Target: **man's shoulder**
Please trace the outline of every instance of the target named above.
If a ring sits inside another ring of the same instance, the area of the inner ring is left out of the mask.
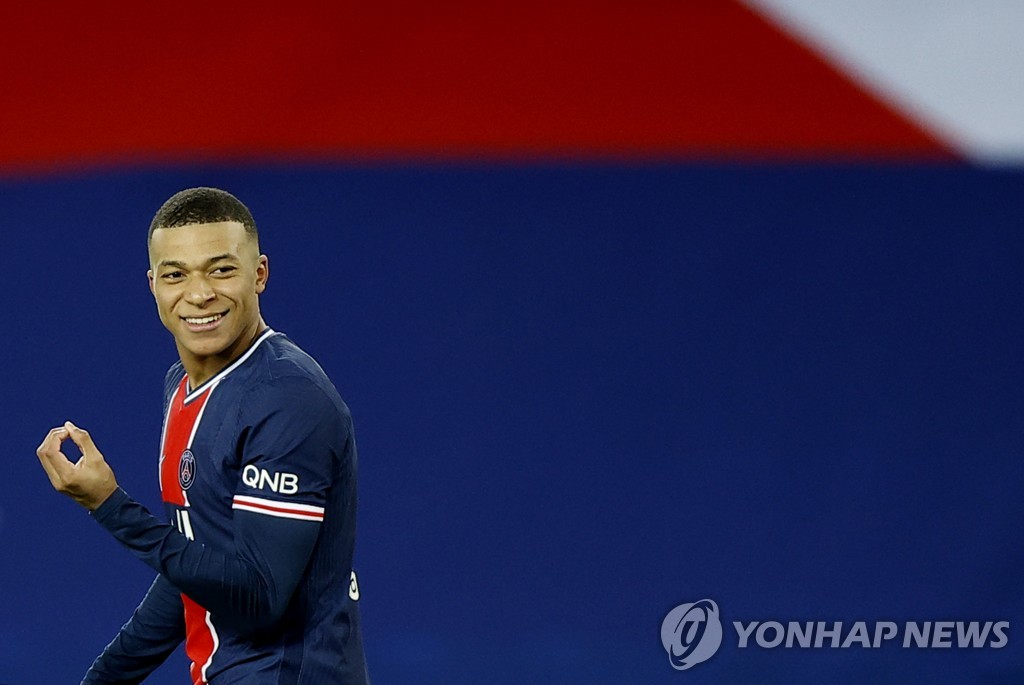
[[[333,384],[317,361],[283,333],[278,333],[268,338],[263,348],[261,381],[283,381],[287,383],[305,383],[317,386],[329,386],[333,389]]]
[[[247,391],[261,397],[263,401],[278,405],[298,403],[306,407],[330,406],[340,413],[348,415],[348,409],[333,383],[319,363],[284,334],[278,333],[265,340],[249,380]]]

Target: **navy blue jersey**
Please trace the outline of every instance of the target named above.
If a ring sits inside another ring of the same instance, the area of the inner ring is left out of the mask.
[[[120,489],[93,513],[96,520],[159,574],[139,608],[89,670],[85,683],[137,683],[146,677],[184,638],[193,683],[264,685],[367,684],[358,606],[359,591],[352,562],[355,538],[357,458],[350,412],[318,364],[283,335],[267,329],[243,355],[199,387],[192,388],[180,362],[170,368],[165,383],[159,474],[162,496],[170,523],[158,520]]]

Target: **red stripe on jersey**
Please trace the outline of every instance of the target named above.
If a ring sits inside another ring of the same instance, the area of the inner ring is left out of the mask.
[[[233,500],[233,508],[259,512],[274,515],[286,515],[292,518],[300,518],[308,520],[322,521],[324,517],[324,508],[310,505],[282,503],[253,497],[240,496],[236,495]]]
[[[191,661],[190,670],[193,685],[202,685],[207,682],[205,678],[205,670],[218,646],[217,637],[211,625],[207,623],[208,612],[201,606],[182,593],[186,628],[186,643],[185,650],[188,657]]]
[[[212,387],[207,389],[199,396],[186,403],[187,376],[181,382],[171,401],[166,421],[164,439],[162,447],[160,473],[161,492],[163,501],[185,507],[185,495],[179,483],[179,471],[182,453],[191,446],[192,437],[203,408],[211,393]]]
[[[163,442],[161,450],[160,475],[161,494],[164,502],[183,507],[187,506],[185,493],[180,484],[179,473],[183,452],[190,448],[205,406],[216,384],[214,383],[199,395],[187,400],[187,376],[182,380],[172,398],[166,419]],[[186,634],[186,653],[191,661],[190,671],[194,685],[205,683],[204,672],[218,646],[218,640],[215,632],[207,621],[208,611],[182,593]]]

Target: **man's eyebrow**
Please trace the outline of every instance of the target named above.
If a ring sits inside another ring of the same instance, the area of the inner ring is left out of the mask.
[[[211,265],[217,262],[227,260],[234,260],[238,261],[238,257],[230,253],[226,253],[209,258],[204,265]],[[181,261],[177,260],[163,260],[157,265],[161,268],[166,267],[171,267],[188,270],[188,265]]]

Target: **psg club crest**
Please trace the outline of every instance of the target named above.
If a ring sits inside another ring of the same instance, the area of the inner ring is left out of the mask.
[[[188,490],[195,480],[196,468],[196,462],[194,456],[187,448],[182,454],[180,459],[178,473],[180,486],[184,490]]]

